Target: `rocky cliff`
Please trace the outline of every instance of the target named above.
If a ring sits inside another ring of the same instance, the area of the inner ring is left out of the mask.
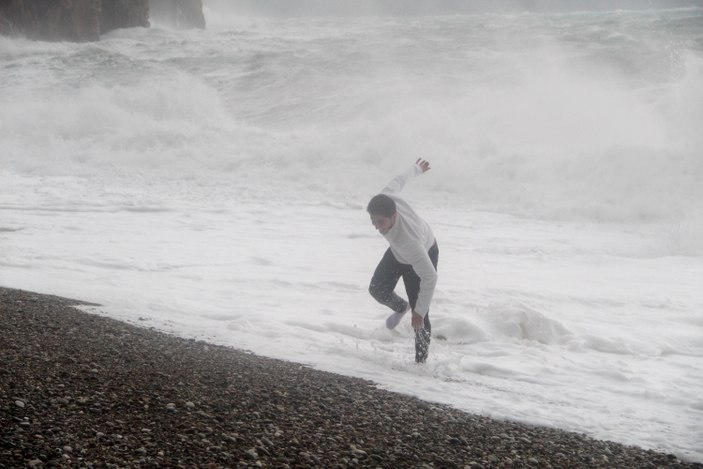
[[[21,34],[34,39],[84,41],[98,40],[101,31],[100,24],[100,0],[5,0],[0,3],[0,33],[9,34]]]
[[[150,7],[152,16],[157,20],[180,28],[205,27],[202,0],[0,0],[0,34],[11,35],[23,35],[33,39],[48,40],[91,41],[98,40],[100,35],[117,28],[136,27],[149,27]]]

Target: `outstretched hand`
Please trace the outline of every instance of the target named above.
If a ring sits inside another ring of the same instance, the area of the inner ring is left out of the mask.
[[[422,158],[418,158],[416,162],[416,163],[421,169],[423,173],[424,173],[431,169],[430,167],[430,163]]]

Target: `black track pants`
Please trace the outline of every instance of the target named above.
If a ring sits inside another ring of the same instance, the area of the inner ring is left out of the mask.
[[[397,312],[401,312],[406,309],[408,302],[414,311],[420,288],[421,279],[409,264],[403,264],[397,261],[389,247],[376,269],[369,286],[369,293],[380,303]],[[431,325],[428,312],[424,319],[423,327],[416,331],[415,338],[416,362],[422,363],[426,360],[431,337]],[[408,298],[407,302],[393,291],[402,276]],[[436,242],[428,252],[431,261],[436,271],[437,267],[439,252]]]

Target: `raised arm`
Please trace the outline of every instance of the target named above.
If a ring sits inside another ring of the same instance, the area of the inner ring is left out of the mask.
[[[392,179],[381,192],[387,194],[393,194],[401,191],[409,179],[424,173],[430,170],[430,163],[419,157],[413,167],[400,174]]]

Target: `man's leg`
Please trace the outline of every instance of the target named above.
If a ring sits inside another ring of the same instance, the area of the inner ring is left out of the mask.
[[[423,327],[415,331],[415,339],[416,363],[423,363],[427,360],[428,351],[431,340],[431,324],[428,311],[424,318]],[[403,279],[411,308],[414,310],[419,293],[421,280],[412,268],[403,272]],[[438,263],[438,248],[436,244],[427,252],[436,271]]]
[[[402,274],[403,265],[398,262],[393,255],[390,249],[388,249],[379,263],[372,277],[369,288],[369,294],[380,303],[390,308],[397,313],[402,313],[407,309],[408,303],[396,294],[394,290]]]
[[[429,312],[425,315],[423,327],[415,331],[415,349],[416,355],[415,357],[416,363],[425,363],[428,355],[429,346],[431,341],[431,326],[429,318]]]
[[[425,316],[423,326],[415,331],[415,361],[418,363],[425,363],[431,338],[431,326],[428,312]],[[418,297],[421,280],[411,267],[403,273],[403,280],[411,308],[414,310]]]

